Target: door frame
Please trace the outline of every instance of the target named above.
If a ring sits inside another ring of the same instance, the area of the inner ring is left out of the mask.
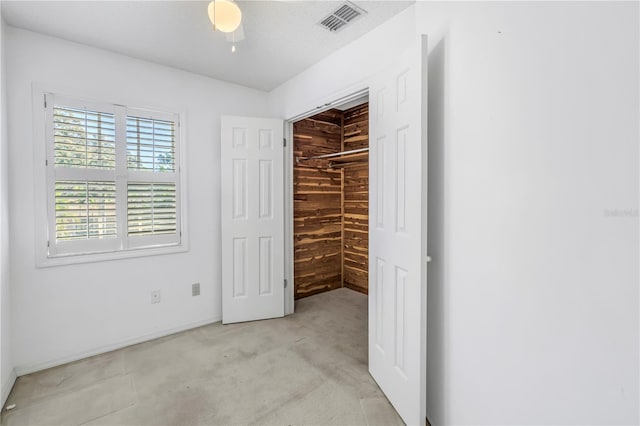
[[[285,202],[284,209],[284,263],[285,279],[287,283],[284,293],[285,316],[294,313],[295,306],[294,277],[294,231],[293,172],[294,168],[293,155],[293,123],[352,101],[369,95],[369,85],[365,84],[357,88],[349,90],[346,94],[338,94],[328,98],[334,100],[327,102],[323,102],[319,105],[310,109],[305,109],[299,113],[284,120],[284,135],[286,142],[284,149],[284,159],[283,163],[284,171],[284,198]]]
[[[284,153],[285,157],[283,162],[284,172],[285,222],[284,226],[285,234],[284,246],[285,276],[289,284],[285,290],[285,315],[294,314],[294,283],[293,278],[294,264],[293,231],[294,222],[293,207],[293,122],[306,118],[353,99],[354,95],[359,96],[368,95],[371,103],[372,76],[368,76],[356,84],[351,85],[346,89],[340,90],[331,95],[316,100],[316,107],[308,104],[306,108],[299,108],[300,113],[284,119],[284,134],[287,141]],[[423,374],[420,378],[421,384],[421,404],[418,424],[428,423],[426,412],[428,395],[426,395],[427,363],[427,292],[426,288],[427,280],[427,264],[431,259],[427,252],[427,228],[429,207],[428,202],[428,150],[427,111],[428,95],[427,90],[428,84],[427,69],[428,53],[427,34],[420,34],[415,40],[420,57],[416,66],[419,73],[420,95],[419,107],[414,113],[420,115],[420,137],[424,146],[421,153],[422,158],[421,177],[422,185],[420,197],[423,209],[421,220],[422,224],[420,237],[422,241],[421,250],[421,274],[420,285],[425,287],[421,297],[421,305],[420,320],[424,326],[424,334],[421,338],[420,351],[424,354],[421,367]],[[369,205],[369,215],[377,211],[375,205]],[[372,124],[370,115],[368,123]],[[329,100],[325,104],[322,100]],[[371,247],[371,235],[369,241]]]

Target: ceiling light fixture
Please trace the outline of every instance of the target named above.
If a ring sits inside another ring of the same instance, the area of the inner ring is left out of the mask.
[[[240,26],[242,18],[242,12],[236,3],[230,0],[212,0],[208,6],[208,12],[209,18],[212,23],[215,30],[227,33],[231,33],[237,29]]]

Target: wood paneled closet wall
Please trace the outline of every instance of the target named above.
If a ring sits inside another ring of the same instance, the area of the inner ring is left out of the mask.
[[[293,129],[294,183],[294,282],[296,299],[342,287],[346,287],[366,294],[368,287],[368,152],[336,158],[295,160],[299,157],[310,157],[347,151],[368,147],[368,103],[344,110],[332,109],[294,123]]]

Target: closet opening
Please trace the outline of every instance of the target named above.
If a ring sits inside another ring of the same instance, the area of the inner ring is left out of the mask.
[[[292,145],[293,165],[293,294],[295,300],[338,289],[344,288],[368,295],[369,157],[369,114],[368,95],[356,99],[293,122],[293,141]]]

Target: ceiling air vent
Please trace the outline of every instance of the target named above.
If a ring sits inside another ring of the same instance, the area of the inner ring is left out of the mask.
[[[326,17],[320,21],[320,25],[332,32],[335,32],[345,27],[349,23],[366,13],[366,11],[352,3],[347,1]]]

